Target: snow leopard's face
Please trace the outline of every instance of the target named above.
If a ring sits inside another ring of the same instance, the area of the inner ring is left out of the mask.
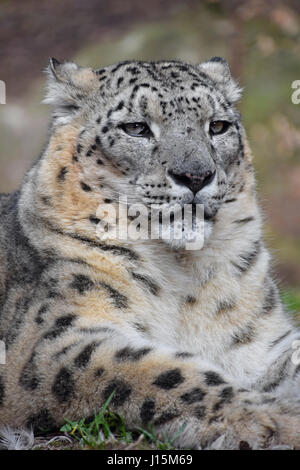
[[[52,71],[54,78],[50,84],[48,101],[57,104],[54,124],[60,126],[79,119],[82,125],[78,138],[76,159],[81,163],[86,185],[92,189],[100,189],[100,194],[110,201],[118,201],[119,197],[126,197],[128,203],[141,203],[148,207],[153,206],[162,210],[176,205],[203,204],[206,223],[210,226],[221,205],[229,199],[233,184],[237,178],[239,166],[243,158],[243,131],[238,113],[234,106],[241,92],[230,75],[227,63],[222,59],[214,58],[198,66],[175,62],[128,62],[96,70],[79,68],[74,64],[60,64],[52,61]]]

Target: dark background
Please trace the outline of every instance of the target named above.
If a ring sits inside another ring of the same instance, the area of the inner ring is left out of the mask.
[[[18,187],[25,171],[39,154],[46,139],[50,109],[40,103],[43,96],[44,76],[42,72],[50,57],[75,60],[81,65],[100,66],[126,59],[154,59],[177,58],[196,63],[215,55],[223,56],[229,61],[234,75],[245,89],[240,107],[254,154],[260,198],[266,215],[266,241],[272,247],[276,260],[275,269],[290,308],[300,310],[300,228],[299,219],[300,197],[300,106],[292,103],[292,82],[300,79],[300,2],[296,0],[285,1],[269,0],[225,1],[175,0],[111,0],[1,0],[0,5],[0,79],[6,82],[8,104],[0,106],[0,192],[11,191]]]

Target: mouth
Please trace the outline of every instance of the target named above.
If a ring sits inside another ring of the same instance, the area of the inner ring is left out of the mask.
[[[205,221],[211,221],[214,217],[215,214],[208,210],[208,208],[205,204],[201,204],[193,202],[191,205],[192,207],[192,215],[193,223],[195,219],[196,221],[197,210],[197,206],[199,206],[204,207],[203,216]]]

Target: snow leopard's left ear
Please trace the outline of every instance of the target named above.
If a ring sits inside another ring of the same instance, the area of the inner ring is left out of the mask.
[[[60,63],[57,59],[52,58],[46,70],[48,76],[47,87],[47,92],[43,102],[52,105],[54,108],[54,118],[60,118],[61,122],[68,122],[79,109],[89,94],[96,89],[99,84],[95,71],[90,68],[81,67],[71,62]]]
[[[240,98],[242,93],[242,89],[238,85],[236,81],[232,77],[229,66],[226,60],[220,57],[213,57],[205,62],[200,64],[199,68],[213,80],[222,91],[225,95],[227,99],[230,103],[236,103]]]

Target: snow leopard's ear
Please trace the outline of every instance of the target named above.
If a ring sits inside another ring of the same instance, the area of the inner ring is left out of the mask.
[[[60,122],[69,122],[80,108],[89,94],[96,89],[99,83],[97,76],[94,70],[90,68],[81,67],[71,62],[67,62],[61,63],[53,57],[46,70],[48,76],[47,87],[47,92],[43,103],[51,104],[54,109],[54,118],[60,119]]]
[[[199,65],[200,69],[206,74],[215,82],[225,95],[227,99],[230,103],[235,103],[239,100],[241,96],[242,90],[237,83],[233,78],[231,74],[229,66],[226,60],[220,57],[213,57],[205,62]]]

